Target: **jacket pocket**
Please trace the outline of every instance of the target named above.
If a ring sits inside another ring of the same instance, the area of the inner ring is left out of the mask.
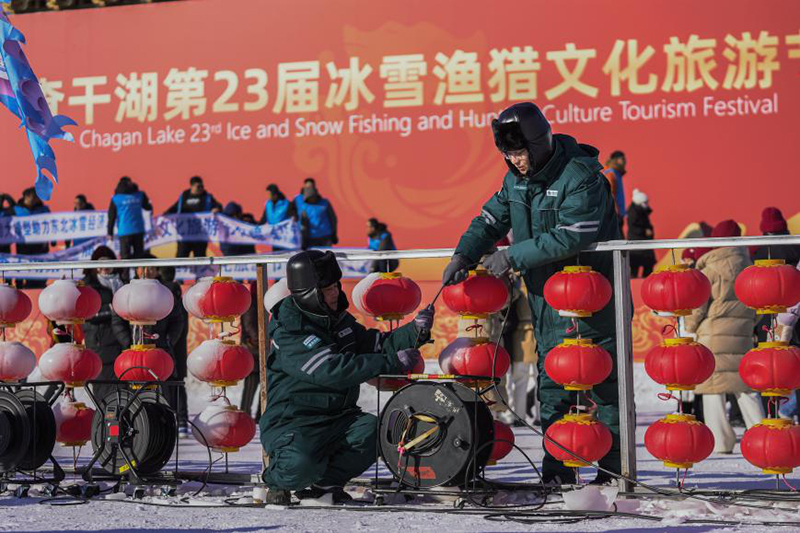
[[[558,221],[558,217],[559,209],[538,209],[534,212],[536,213],[536,218],[534,221],[534,230],[536,234],[547,232],[556,228]]]
[[[341,410],[344,405],[346,399],[344,395],[337,394],[321,393],[319,394],[307,393],[305,394],[295,394],[293,398],[293,402],[300,407],[304,407],[303,411],[329,412]]]

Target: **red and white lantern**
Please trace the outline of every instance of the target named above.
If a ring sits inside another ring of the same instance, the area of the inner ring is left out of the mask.
[[[92,288],[85,285],[81,281],[69,280],[57,280],[41,292],[39,296],[39,308],[46,317],[60,325],[70,325],[81,324],[96,314],[101,309],[101,296]]]
[[[236,281],[229,277],[202,278],[183,295],[183,304],[187,311],[194,316],[210,323],[232,322],[247,311],[251,304],[251,297],[249,288],[243,284]]]
[[[545,371],[548,376],[567,390],[588,390],[605,380],[611,373],[613,366],[613,362],[609,353],[601,347],[595,344],[589,339],[564,339],[563,343],[554,348],[545,357]]]
[[[265,309],[272,314],[273,309],[287,297],[288,297],[292,294],[288,288],[287,278],[282,278],[274,283],[265,294],[264,299],[264,303]]]
[[[513,450],[515,442],[515,435],[510,427],[498,421],[494,421],[494,440],[489,459],[489,463],[492,464],[504,458]]]
[[[601,274],[595,271],[589,266],[567,266],[561,271],[550,277],[545,284],[543,292],[546,302],[553,308],[557,310],[560,316],[569,317],[588,317],[606,307],[612,297],[612,287],[608,280]]]
[[[565,466],[574,468],[588,466],[602,458],[610,451],[612,444],[612,436],[609,429],[589,414],[567,414],[561,419],[551,425],[546,431],[545,448],[556,459],[562,462]],[[588,462],[581,460],[552,443],[549,439],[554,441]]]
[[[213,386],[222,387],[232,386],[249,375],[254,367],[253,355],[244,347],[232,341],[216,339],[211,339],[203,342],[188,355],[187,362],[188,371],[195,377],[201,381],[208,382]]]
[[[790,473],[800,465],[800,426],[792,424],[789,419],[763,419],[761,423],[754,426],[746,431],[741,441],[741,451],[746,460],[755,466],[761,468],[764,474],[777,475],[784,475]]]
[[[500,378],[508,372],[511,362],[508,352],[502,347],[484,337],[461,337],[456,339],[440,353],[439,362],[442,371],[447,374],[452,374]]]
[[[683,264],[677,264],[660,268],[645,279],[641,289],[641,295],[643,302],[657,314],[664,317],[685,316],[691,314],[692,310],[701,306],[707,301],[711,293],[711,284],[707,277],[700,271]]]
[[[740,376],[746,385],[754,390],[759,391],[762,396],[789,396],[792,390],[800,389],[800,348],[792,346],[785,342],[777,341],[759,343],[758,347],[746,353],[740,362],[739,371]]]
[[[98,354],[81,344],[71,343],[58,343],[42,354],[39,360],[39,366],[42,376],[46,379],[52,381],[62,381],[69,387],[83,387],[86,382],[97,378],[102,369],[102,361]]]
[[[31,312],[32,308],[32,304],[30,299],[24,292],[5,284],[0,284],[0,328],[12,328],[17,324],[27,319]]]
[[[193,435],[197,441],[215,451],[226,453],[235,452],[249,443],[255,435],[255,424],[251,416],[232,405],[209,405],[194,420]]]
[[[114,370],[117,377],[123,381],[151,381],[155,380],[162,381],[168,380],[174,369],[174,362],[170,354],[154,345],[134,345],[119,355],[115,361]]]
[[[121,288],[114,294],[112,305],[114,312],[133,325],[142,326],[155,324],[169,315],[174,305],[174,297],[171,291],[156,279],[135,279]]]
[[[53,410],[57,426],[56,441],[66,447],[79,447],[85,445],[91,438],[92,423],[95,411],[91,408],[80,402],[76,402],[66,398],[53,406]]]
[[[749,266],[737,276],[734,287],[737,298],[748,307],[755,309],[758,314],[773,314],[782,313],[800,301],[800,271],[793,265],[786,265],[784,260],[757,260],[753,266]]]
[[[503,281],[490,275],[486,270],[477,270],[469,272],[469,277],[461,283],[447,286],[442,290],[442,298],[448,308],[465,319],[485,319],[488,315],[498,312],[506,305],[509,296],[508,289]]]
[[[18,342],[14,342],[0,341],[0,381],[5,382],[16,382],[26,378],[34,369],[36,365],[36,358],[33,352],[29,348]]]
[[[710,429],[696,419],[693,415],[677,414],[671,414],[649,426],[645,435],[645,446],[652,455],[663,462],[664,466],[669,468],[686,469],[705,459],[712,453],[715,442],[713,434]]]
[[[398,271],[390,273],[371,273],[360,281],[354,288],[352,292],[352,299],[356,308],[363,313],[379,320],[399,320],[416,310],[421,301],[422,295],[420,288],[413,280],[402,276]]]
[[[686,336],[672,339],[665,339],[660,345],[653,348],[647,355],[645,361],[645,369],[648,375],[656,382],[666,386],[667,390],[694,390],[695,386],[702,383],[711,377],[715,368],[715,359],[713,353],[703,345]]]

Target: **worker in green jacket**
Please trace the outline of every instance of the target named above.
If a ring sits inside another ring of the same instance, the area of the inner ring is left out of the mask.
[[[444,271],[443,282],[448,285],[463,280],[473,266],[512,230],[514,245],[485,257],[482,264],[493,274],[499,276],[512,269],[521,273],[527,286],[538,353],[538,392],[544,430],[563,416],[576,401],[575,393],[566,391],[548,377],[544,370],[545,355],[565,338],[579,335],[592,340],[616,356],[614,303],[590,317],[578,320],[578,330],[572,329],[572,319],[561,316],[544,302],[543,289],[547,279],[567,265],[589,265],[613,281],[612,256],[605,253],[578,253],[593,243],[621,238],[608,183],[601,173],[602,167],[597,159],[598,150],[566,135],[553,135],[548,121],[534,103],[518,103],[504,110],[492,124],[495,142],[509,168],[499,191],[491,197],[460,239],[454,255]],[[598,419],[609,427],[614,437],[611,452],[599,462],[602,467],[616,473],[620,472],[618,392],[615,368],[607,380],[593,389],[592,398],[598,405]],[[553,484],[570,484],[575,482],[575,473],[545,452],[542,474],[545,482]],[[599,471],[595,483],[609,483],[614,477]]]
[[[262,478],[272,492],[293,490],[298,498],[318,499],[330,493],[335,504],[351,499],[344,490],[345,484],[373,464],[376,456],[376,416],[361,411],[357,404],[360,384],[381,374],[406,374],[421,356],[417,348],[429,340],[434,317],[432,308],[423,309],[412,322],[389,333],[363,328],[348,311],[348,302],[340,283],[342,274],[334,255],[331,251],[308,250],[294,255],[287,264],[287,282],[291,295],[273,307],[270,326],[271,348],[267,361],[268,377],[267,408],[260,420],[261,441],[270,462]]]

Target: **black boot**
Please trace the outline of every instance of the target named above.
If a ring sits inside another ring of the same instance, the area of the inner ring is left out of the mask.
[[[345,491],[343,487],[335,486],[327,487],[323,487],[315,485],[311,485],[310,487],[295,492],[296,497],[301,500],[307,499],[318,500],[328,494],[332,494],[332,500],[333,504],[339,504],[348,503],[354,499]]]

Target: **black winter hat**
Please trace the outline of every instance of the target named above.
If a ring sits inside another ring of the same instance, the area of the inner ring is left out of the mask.
[[[523,102],[511,106],[500,113],[499,117],[491,122],[496,146],[503,153],[527,148],[531,162],[531,167],[527,175],[532,175],[540,170],[549,160],[553,152],[553,146],[552,131],[549,123],[541,111],[535,104],[528,102]],[[507,158],[506,163],[515,175],[523,177],[517,169]]]
[[[295,301],[300,308],[308,312],[319,315],[330,315],[334,314],[323,301],[321,289],[339,282],[343,276],[335,256],[332,251],[308,250],[299,253],[290,258],[287,264],[287,285]]]

